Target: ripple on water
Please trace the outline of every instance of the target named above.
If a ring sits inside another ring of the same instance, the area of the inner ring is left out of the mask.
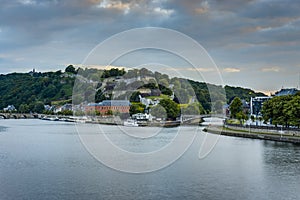
[[[7,127],[1,126],[0,127],[0,132],[6,132]]]

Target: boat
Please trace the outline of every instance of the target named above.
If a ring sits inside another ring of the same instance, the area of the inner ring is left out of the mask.
[[[124,126],[136,127],[139,126],[136,120],[130,119],[126,119],[128,120],[124,121]]]
[[[42,120],[57,121],[59,121],[59,118],[56,116],[49,116],[51,117],[47,116],[42,117]]]
[[[85,116],[80,116],[82,117],[78,116],[71,116],[65,121],[69,122],[82,123],[87,123],[85,122],[89,119]]]

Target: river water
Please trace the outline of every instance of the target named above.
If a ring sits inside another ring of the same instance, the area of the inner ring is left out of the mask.
[[[82,144],[75,127],[72,123],[55,122],[25,119],[26,120],[0,120],[0,200],[9,200],[26,199],[30,200],[51,199],[68,199],[72,200],[91,199],[196,199],[212,200],[252,199],[278,200],[287,199],[300,199],[300,146],[284,143],[221,136],[217,144],[211,153],[203,159],[198,158],[199,149],[202,143],[205,133],[199,131],[193,143],[180,159],[169,166],[158,171],[142,174],[133,174],[121,172],[107,167],[93,157]],[[151,150],[165,144],[169,137],[173,138],[177,128],[161,129],[162,135],[156,135],[154,140],[148,144],[147,150]],[[119,137],[113,137],[119,145],[133,151],[137,150],[139,145],[144,145],[143,142],[133,144]],[[195,130],[191,127],[181,127],[186,134]],[[114,131],[114,126],[104,126],[108,130]]]

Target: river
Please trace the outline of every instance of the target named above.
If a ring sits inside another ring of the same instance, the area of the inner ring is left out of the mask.
[[[51,200],[60,199],[80,200],[87,199],[168,199],[174,200],[191,199],[217,200],[248,199],[276,200],[289,199],[300,199],[300,146],[286,143],[220,136],[218,143],[210,154],[202,160],[198,158],[199,149],[203,141],[205,133],[201,131],[198,132],[192,144],[182,157],[167,167],[150,173],[134,174],[121,172],[106,166],[94,158],[86,149],[82,143],[74,125],[70,123],[25,119],[17,120],[0,120],[0,200],[14,200],[23,199],[34,200],[47,199]],[[139,138],[140,142],[129,142],[120,136],[112,136],[117,144],[123,148],[133,151],[148,151],[162,146],[171,139],[178,128],[164,128],[155,138],[146,145],[146,138]],[[181,127],[183,131],[187,135],[194,131],[194,127]],[[117,130],[112,126],[104,126],[114,134]]]

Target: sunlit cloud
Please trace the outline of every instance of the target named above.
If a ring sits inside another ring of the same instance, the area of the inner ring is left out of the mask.
[[[124,3],[121,1],[115,1],[107,0],[103,0],[98,6],[99,8],[110,9],[115,9],[120,10],[124,12],[124,14],[126,14],[130,11],[131,7],[130,3]]]
[[[123,66],[106,65],[92,65],[76,64],[72,64],[73,66],[82,68],[83,69],[88,68],[92,68],[102,70],[108,70],[113,68],[122,69],[129,70],[130,68]],[[69,64],[63,64],[66,66],[71,65]]]
[[[19,4],[20,3],[24,5],[35,5],[36,3],[36,1],[34,0],[19,0]]]
[[[281,68],[277,66],[272,66],[274,67],[265,67],[261,68],[261,71],[264,72],[278,72],[282,69]]]
[[[175,67],[173,68],[166,68],[163,70],[168,71],[183,71],[198,72],[212,72],[217,70],[213,68],[209,68],[195,67]]]
[[[168,17],[175,12],[173,9],[168,9],[164,8],[161,6],[161,2],[157,1],[125,1],[119,0],[115,1],[111,0],[104,0],[99,3],[98,4],[97,8],[109,9],[113,9],[121,11],[125,14],[129,14],[128,13],[137,11],[138,12],[142,12],[146,14],[159,14],[157,15]],[[94,3],[97,1],[95,0],[92,2]]]
[[[237,73],[241,71],[239,68],[224,68],[223,71],[229,73]]]
[[[174,10],[170,9],[164,9],[159,7],[155,7],[157,8],[154,8],[154,12],[165,16],[169,16],[174,13]]]
[[[211,72],[216,70],[213,68],[186,68],[185,70],[191,71],[206,72]]]

